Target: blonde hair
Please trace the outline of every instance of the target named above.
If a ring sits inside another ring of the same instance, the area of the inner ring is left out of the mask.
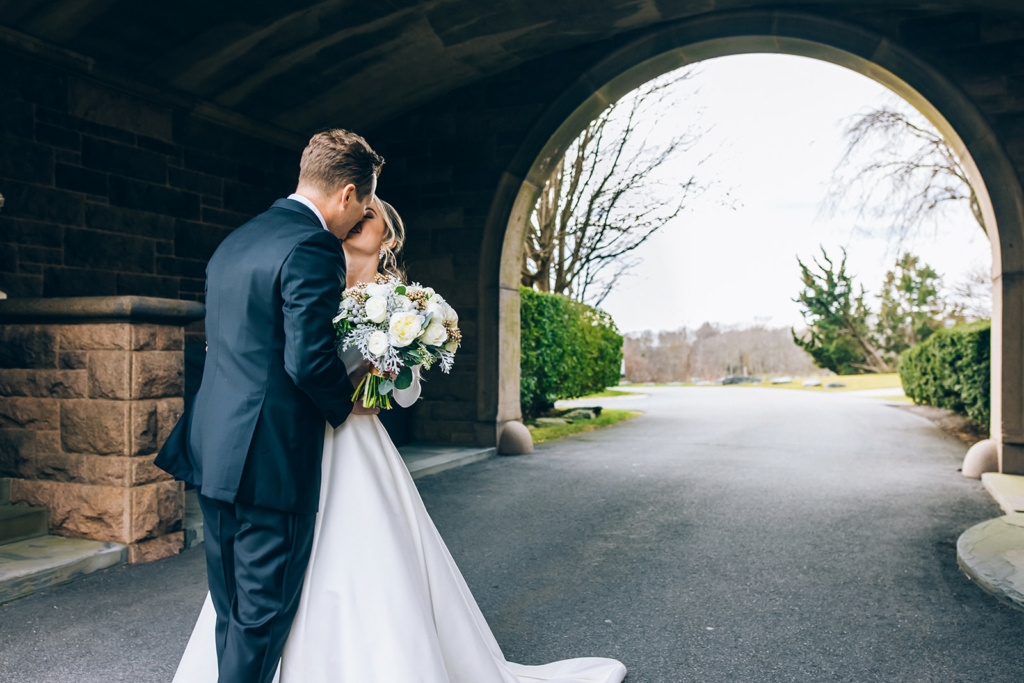
[[[378,264],[378,272],[388,276],[394,277],[404,282],[406,277],[404,271],[399,265],[397,255],[403,248],[406,237],[405,225],[400,216],[392,205],[375,195],[373,202],[374,207],[382,218],[385,226],[385,230],[382,239],[382,255]],[[389,246],[393,240],[395,246]]]
[[[355,184],[357,195],[360,199],[373,189],[373,181],[380,173],[384,161],[361,136],[343,129],[329,129],[313,135],[303,152],[300,161],[299,184],[315,188],[326,194],[330,194],[349,184]]]

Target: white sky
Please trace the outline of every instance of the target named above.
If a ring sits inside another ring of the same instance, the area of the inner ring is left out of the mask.
[[[620,282],[601,306],[613,316],[622,332],[696,327],[706,321],[728,324],[766,323],[771,326],[802,326],[799,308],[791,299],[801,290],[796,256],[807,262],[818,253],[819,244],[838,257],[840,245],[848,250],[847,270],[872,294],[877,294],[886,273],[898,256],[883,238],[866,237],[855,214],[826,218],[819,209],[833,171],[845,147],[841,134],[844,120],[862,110],[891,100],[892,94],[876,82],[846,69],[815,60],[781,55],[747,55],[704,61],[694,82],[700,88],[687,105],[659,118],[659,128],[669,138],[695,121],[699,127],[714,125],[693,155],[709,157],[699,175],[717,180],[719,186],[635,252],[644,262]],[[940,235],[915,240],[908,248],[943,275],[946,285],[953,285],[969,268],[990,264],[989,244],[966,210],[960,216],[950,215],[950,223]],[[731,194],[735,208],[723,207],[719,201],[726,190]],[[686,159],[680,173],[688,173]]]

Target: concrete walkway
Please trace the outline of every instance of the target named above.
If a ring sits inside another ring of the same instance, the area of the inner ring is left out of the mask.
[[[962,532],[1001,513],[981,484],[958,474],[964,447],[929,421],[876,400],[776,390],[726,387],[709,391],[698,388],[644,388],[649,397],[602,400],[610,408],[618,401],[646,414],[614,427],[540,445],[532,456],[490,459],[418,479],[423,498],[508,658],[528,664],[587,654],[620,658],[631,671],[626,683],[805,681],[952,681],[998,683],[1024,680],[1019,644],[1024,640],[1024,615],[998,602],[967,579],[957,566],[956,541]],[[169,681],[205,594],[202,554],[193,549],[178,557],[147,565],[122,567],[0,607],[0,679],[20,682]]]

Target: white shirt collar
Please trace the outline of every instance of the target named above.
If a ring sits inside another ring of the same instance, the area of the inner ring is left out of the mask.
[[[322,226],[326,230],[328,230],[325,220],[319,210],[311,200],[304,196],[296,193],[291,193],[288,198],[299,202],[310,208],[315,214],[319,220]]]

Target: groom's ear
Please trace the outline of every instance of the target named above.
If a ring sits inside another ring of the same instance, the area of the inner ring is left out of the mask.
[[[351,202],[358,202],[358,194],[356,186],[353,184],[346,184],[341,190],[341,206],[343,210],[347,208]]]

